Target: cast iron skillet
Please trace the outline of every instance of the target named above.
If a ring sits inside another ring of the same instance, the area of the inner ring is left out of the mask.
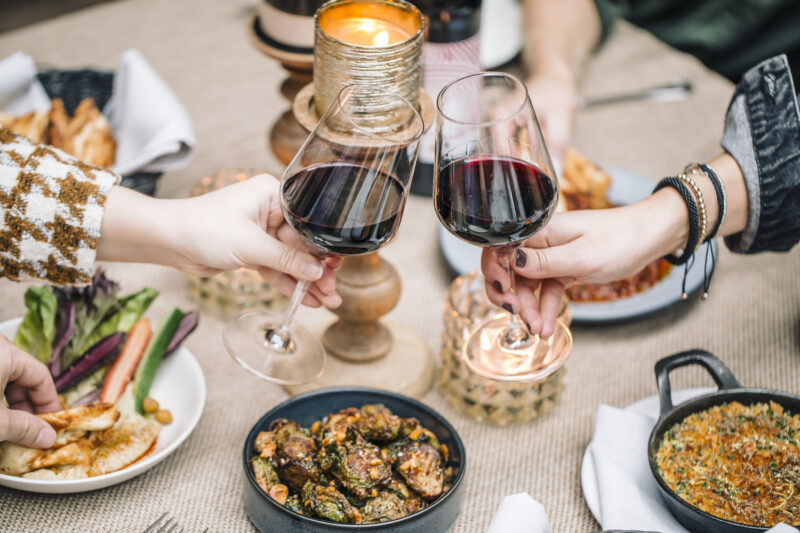
[[[782,392],[765,389],[743,388],[728,368],[717,358],[707,351],[695,349],[672,355],[657,362],[655,368],[660,400],[660,416],[651,433],[648,446],[648,456],[651,471],[658,485],[660,493],[666,505],[675,518],[692,533],[741,533],[764,532],[767,528],[741,524],[718,518],[691,505],[679,497],[660,476],[655,459],[656,452],[664,434],[671,426],[692,414],[728,402],[737,401],[745,405],[774,401],[793,413],[800,413],[800,397]],[[672,405],[669,373],[674,369],[692,364],[699,364],[706,369],[719,387],[718,391],[700,396],[676,406]]]

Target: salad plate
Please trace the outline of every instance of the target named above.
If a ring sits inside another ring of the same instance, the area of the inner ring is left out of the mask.
[[[151,396],[155,398],[166,408],[170,410],[173,416],[173,423],[163,426],[153,449],[144,456],[123,469],[99,476],[72,480],[39,480],[0,474],[0,486],[31,492],[55,494],[62,494],[84,492],[108,487],[121,483],[139,475],[154,467],[177,449],[191,433],[199,421],[203,411],[206,395],[205,380],[200,366],[191,352],[186,347],[180,347],[160,364],[151,389]],[[0,334],[13,338],[22,319],[18,318],[0,323]]]

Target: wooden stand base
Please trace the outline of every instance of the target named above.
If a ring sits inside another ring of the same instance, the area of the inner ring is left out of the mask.
[[[284,387],[290,394],[294,395],[327,387],[352,385],[373,387],[398,393],[418,399],[425,395],[432,385],[434,379],[435,367],[433,355],[425,342],[413,331],[397,323],[382,321],[390,330],[394,341],[391,349],[384,357],[368,362],[349,362],[328,354],[323,373],[316,381],[304,385]],[[319,339],[322,335],[324,328],[310,329]]]

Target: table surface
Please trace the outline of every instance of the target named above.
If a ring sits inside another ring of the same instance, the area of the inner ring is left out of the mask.
[[[574,328],[575,347],[566,367],[566,388],[559,404],[547,416],[526,425],[502,428],[478,423],[460,414],[433,389],[423,400],[450,419],[465,441],[470,462],[466,480],[465,503],[454,533],[484,532],[503,495],[525,491],[544,505],[555,532],[590,532],[598,528],[582,498],[579,478],[580,460],[593,432],[594,415],[600,402],[621,407],[654,393],[653,363],[662,356],[691,347],[703,347],[719,355],[745,384],[800,392],[800,251],[743,258],[723,250],[708,302],[688,301],[649,318],[618,325]],[[186,196],[197,179],[225,167],[282,168],[267,149],[266,132],[288,105],[278,94],[285,72],[250,46],[244,29],[255,0],[128,0],[113,2],[0,35],[0,58],[21,49],[43,64],[69,68],[88,66],[112,68],[123,50],[138,47],[186,105],[194,121],[198,143],[196,156],[187,168],[163,176],[157,193],[164,197]],[[205,373],[209,392],[204,414],[192,436],[164,463],[134,480],[99,492],[68,496],[45,496],[0,489],[0,523],[3,531],[139,531],[167,509],[179,517],[189,531],[251,531],[242,503],[241,445],[250,427],[263,413],[288,396],[281,388],[261,382],[240,370],[227,356],[221,341],[222,320],[208,313],[186,345],[195,353]],[[649,35],[623,24],[592,61],[582,91],[595,96],[687,78],[696,88],[690,100],[674,104],[628,103],[580,112],[573,144],[595,161],[639,172],[655,179],[681,168],[686,162],[708,158],[718,152],[724,114],[734,87],[692,58],[669,49]],[[411,198],[397,238],[382,254],[401,272],[405,293],[390,318],[414,329],[436,353],[439,349],[444,295],[449,281],[436,245],[437,221],[428,199]],[[107,264],[110,275],[131,291],[149,284],[162,292],[149,315],[160,317],[172,306],[192,307],[182,273],[159,267]],[[2,280],[0,320],[23,313],[22,294],[26,286]],[[695,371],[681,370],[674,377],[676,388],[710,384],[710,379]],[[303,310],[298,315],[303,322],[331,321],[329,312]]]

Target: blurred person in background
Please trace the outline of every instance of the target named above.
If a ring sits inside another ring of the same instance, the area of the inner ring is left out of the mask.
[[[786,53],[796,86],[800,69],[800,0],[524,0],[526,33],[523,55],[529,76],[527,81],[538,116],[546,132],[548,144],[555,159],[561,161],[569,143],[574,116],[578,106],[578,86],[585,63],[592,53],[609,37],[617,20],[624,19],[650,32],[669,45],[695,56],[708,67],[737,83],[747,70],[770,57]]]

